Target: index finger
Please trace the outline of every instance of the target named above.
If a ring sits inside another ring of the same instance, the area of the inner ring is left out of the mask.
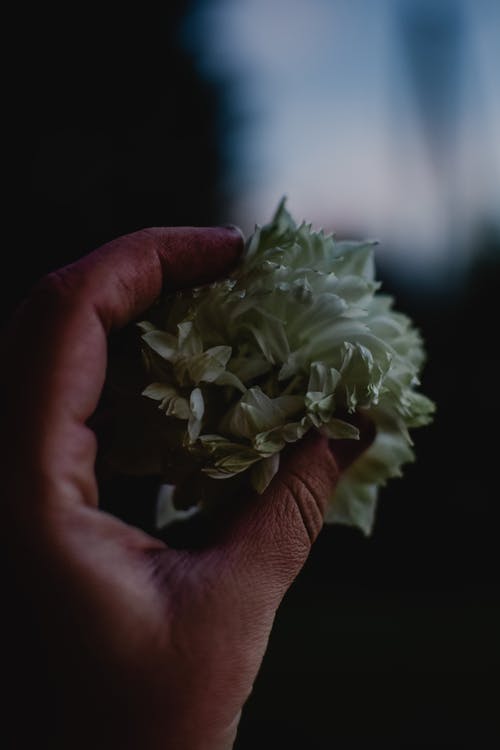
[[[35,464],[41,474],[58,472],[67,475],[70,466],[88,460],[88,453],[95,455],[95,439],[85,423],[96,408],[106,374],[107,333],[113,328],[122,326],[137,317],[153,303],[163,288],[175,289],[209,282],[228,272],[238,259],[243,245],[241,234],[234,228],[200,228],[178,227],[143,230],[113,241],[75,263],[46,276],[19,310],[7,332],[4,348],[6,364],[3,368],[1,396],[5,403],[6,418],[2,422],[3,443],[18,471],[23,472],[30,463]]]

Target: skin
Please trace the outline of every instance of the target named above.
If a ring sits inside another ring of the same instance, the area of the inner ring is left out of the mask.
[[[265,651],[277,607],[305,561],[322,525],[325,505],[346,461],[340,440],[334,453],[326,438],[311,433],[285,457],[279,472],[264,495],[244,498],[222,524],[212,545],[194,550],[174,549],[99,509],[99,491],[94,469],[98,439],[87,423],[95,411],[105,378],[108,333],[136,318],[151,305],[163,287],[176,289],[213,280],[229,272],[242,252],[242,236],[233,228],[173,228],[145,230],[117,239],[75,263],[44,278],[14,316],[2,339],[4,359],[11,366],[2,368],[1,394],[4,417],[0,428],[4,483],[2,552],[9,606],[6,610],[7,634],[2,641],[10,669],[2,679],[9,689],[13,747],[39,747],[62,748],[130,748],[146,750],[227,750],[233,746],[241,710],[250,692]]]

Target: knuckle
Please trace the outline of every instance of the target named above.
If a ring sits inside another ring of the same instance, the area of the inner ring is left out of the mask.
[[[314,542],[322,528],[325,508],[325,498],[321,488],[313,477],[298,474],[292,471],[281,480],[287,494],[296,507],[299,514],[301,523],[307,535],[310,545]]]
[[[115,288],[115,293],[118,298],[118,304],[120,308],[133,308],[137,307],[140,296],[140,284],[124,274],[117,273],[114,280]]]
[[[48,305],[65,306],[69,303],[73,303],[78,293],[79,288],[79,284],[75,274],[70,268],[62,268],[51,272],[38,281],[31,293],[29,297],[29,302],[33,305],[40,305],[44,306]]]

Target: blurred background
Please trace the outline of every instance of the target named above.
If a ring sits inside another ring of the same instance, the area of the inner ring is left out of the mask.
[[[395,295],[397,307],[414,318],[427,343],[428,357],[422,389],[438,403],[435,425],[414,433],[418,461],[383,491],[374,533],[370,539],[349,528],[329,527],[322,533],[305,568],[280,608],[266,658],[241,722],[236,750],[255,748],[459,747],[490,748],[499,739],[498,704],[500,600],[499,577],[498,422],[500,243],[500,4],[492,0],[195,0],[170,3],[166,10],[134,9],[109,18],[87,8],[53,12],[42,6],[8,26],[14,43],[5,90],[8,133],[4,140],[5,180],[9,202],[5,226],[14,231],[3,247],[2,321],[41,275],[122,234],[150,225],[238,223],[248,234],[256,223],[266,223],[283,193],[293,214],[344,237],[380,239],[376,262],[384,290]],[[129,481],[115,485],[107,507],[146,528],[152,526],[152,501]]]

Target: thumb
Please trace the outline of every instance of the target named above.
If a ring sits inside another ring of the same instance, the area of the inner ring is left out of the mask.
[[[348,441],[357,445],[357,454],[349,447],[350,454],[346,454],[345,441],[331,441],[313,430],[305,438],[282,454],[280,469],[263,495],[251,494],[239,505],[239,513],[233,515],[217,545],[210,550],[211,565],[218,579],[223,579],[229,571],[237,594],[251,602],[255,612],[275,609],[307,559],[310,550],[322,527],[326,507],[338,482],[341,471],[359,455],[373,439],[373,431],[361,432],[361,441]]]

